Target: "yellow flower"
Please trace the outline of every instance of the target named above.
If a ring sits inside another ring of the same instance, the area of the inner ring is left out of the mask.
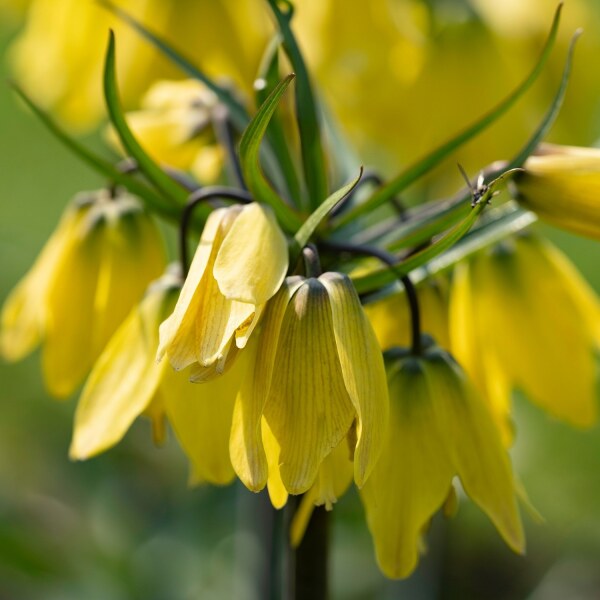
[[[525,171],[514,178],[519,194],[519,201],[526,207],[535,212],[543,219],[555,225],[600,240],[600,149],[563,146],[545,144],[540,147],[540,153],[528,158],[524,166]]]
[[[81,196],[68,207],[57,229],[52,235],[32,268],[16,287],[6,301],[1,315],[0,351],[7,360],[19,360],[42,342],[42,363],[44,378],[49,392],[56,397],[69,396],[81,382],[113,333],[134,304],[139,300],[149,282],[159,274],[164,266],[163,245],[155,225],[134,197],[122,192],[113,199],[106,190]]]
[[[501,444],[495,424],[485,404],[454,360],[446,352],[431,345],[422,357],[411,356],[407,351],[395,349],[395,355],[388,365],[388,381],[390,397],[390,420],[381,457],[361,492],[369,528],[373,537],[379,566],[389,578],[407,578],[416,567],[422,536],[434,514],[445,507],[448,498],[453,498],[453,477],[458,476],[467,495],[487,514],[509,546],[516,552],[524,551],[524,538],[515,496],[515,484],[508,455]]]
[[[287,242],[270,208],[257,203],[242,207],[238,205],[213,211],[208,219],[178,301],[172,314],[160,327],[159,361],[166,353],[172,366],[178,370],[197,362],[192,374],[193,379],[200,380],[223,372],[228,361],[236,352],[229,349],[243,348],[259,319],[265,304],[278,290],[285,276],[288,265]]]
[[[212,112],[216,104],[216,96],[195,79],[183,81],[158,81],[150,88],[142,100],[140,110],[127,113],[127,120],[136,137],[145,149],[157,162],[194,173],[202,183],[213,183],[221,173],[223,162],[223,150],[216,144],[212,128]],[[119,145],[115,132],[111,127],[108,131],[108,139],[115,146]]]
[[[380,452],[388,409],[387,391],[382,357],[376,339],[349,278],[338,273],[326,273],[317,278],[289,277],[267,308],[258,341],[257,354],[253,369],[245,379],[236,402],[230,447],[232,461],[237,474],[249,490],[258,491],[264,487],[270,474],[268,465],[277,463],[285,491],[294,494],[306,492],[315,482],[320,467],[333,450],[348,437],[354,454],[354,480],[361,487],[371,472]],[[263,415],[277,444],[278,459],[268,455],[270,449],[263,444],[261,422]]]
[[[96,363],[86,383],[76,411],[73,440],[69,451],[72,459],[86,459],[109,448],[121,440],[135,419],[143,413],[154,421],[155,440],[161,441],[164,436],[164,417],[167,417],[192,465],[191,481],[196,484],[203,481],[221,485],[229,483],[235,477],[229,456],[229,440],[234,402],[246,366],[241,359],[225,376],[201,385],[190,384],[186,373],[174,372],[167,362],[157,363],[155,359],[159,324],[173,309],[181,286],[179,276],[168,273],[151,286],[141,303],[135,307],[112,338]]]
[[[396,346],[405,347],[410,346],[410,313],[408,304],[403,289],[384,298],[365,305],[365,312],[372,325],[380,345],[383,350]],[[446,279],[441,277],[436,277],[425,280],[416,286],[419,304],[422,330],[432,336],[441,346],[445,347],[449,346],[448,315],[448,285]]]
[[[133,106],[152,81],[162,78],[181,76],[181,72],[138,34],[94,0],[31,0],[25,26],[10,50],[10,56],[17,79],[28,93],[38,102],[71,126],[78,128],[94,126],[105,114],[102,91],[102,71],[109,27],[114,30],[118,44],[118,70],[124,106]],[[255,0],[236,0],[232,2],[205,0],[182,2],[175,0],[128,0],[115,2],[187,55],[211,75],[227,75],[249,91],[267,38],[268,14]]]
[[[532,235],[525,235],[514,238],[459,265],[455,270],[450,309],[451,336],[453,353],[488,399],[504,431],[506,442],[511,440],[509,417],[512,388],[519,388],[534,402],[553,416],[576,426],[589,427],[597,420],[596,351],[600,344],[600,310],[595,294],[563,255],[547,241]]]

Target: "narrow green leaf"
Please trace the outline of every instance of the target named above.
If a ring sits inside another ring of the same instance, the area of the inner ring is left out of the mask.
[[[107,179],[126,188],[133,194],[145,201],[149,208],[165,217],[172,218],[178,215],[178,210],[166,202],[151,189],[130,175],[121,172],[112,164],[89,150],[79,142],[68,134],[20,88],[13,84],[13,88],[17,94],[54,136],[85,163]]]
[[[291,153],[285,130],[281,119],[277,118],[277,110],[267,128],[267,138],[278,160],[291,199],[297,207],[301,207],[302,198],[300,184],[296,170],[296,165]],[[279,47],[281,43],[280,35],[276,35],[268,45],[260,65],[258,78],[255,83],[256,99],[258,106],[262,105],[279,82]]]
[[[496,187],[507,177],[514,173],[514,169],[503,173],[496,179],[490,183],[486,192],[475,207],[471,209],[466,218],[425,248],[413,254],[395,266],[393,272],[388,268],[382,268],[362,276],[352,277],[354,284],[359,293],[372,292],[392,282],[400,276],[406,275],[415,269],[424,265],[453,246],[469,232],[486,206]]]
[[[98,3],[116,15],[165,55],[185,73],[191,77],[200,81],[217,96],[220,101],[228,108],[237,128],[242,131],[250,121],[250,117],[244,107],[233,95],[229,90],[217,84],[200,69],[194,65],[192,61],[184,56],[184,54],[175,49],[159,35],[153,32],[129,13],[109,0],[97,0]]]
[[[284,48],[297,77],[295,98],[304,174],[309,195],[309,203],[312,208],[316,208],[328,194],[327,174],[316,102],[307,69],[299,47],[290,26],[290,22],[293,10],[291,0],[267,0],[277,22],[278,28],[281,34]],[[285,4],[289,10],[285,13],[281,12],[278,2]]]
[[[362,215],[369,212],[385,203],[400,193],[442,161],[459,147],[483,131],[509,110],[533,84],[541,72],[547,61],[556,40],[562,5],[560,3],[556,10],[550,32],[539,59],[530,73],[516,89],[495,107],[454,137],[443,144],[424,157],[408,167],[384,186],[380,188],[366,201],[350,210],[340,217],[335,225],[336,228],[341,228]]]
[[[302,249],[308,242],[312,235],[327,216],[344,198],[348,196],[356,186],[362,177],[363,169],[361,166],[359,175],[352,181],[332,194],[321,204],[317,208],[307,219],[296,233],[294,239],[298,249]]]
[[[301,222],[298,216],[273,189],[261,170],[259,159],[260,146],[272,116],[276,109],[282,96],[291,82],[295,78],[293,73],[280,82],[263,103],[243,134],[239,147],[240,159],[245,181],[250,191],[256,200],[270,205],[274,211],[283,227],[289,232],[293,233],[299,229]]]
[[[161,192],[169,199],[175,203],[181,205],[186,204],[188,192],[166,174],[149,156],[143,149],[132,133],[127,123],[121,108],[116,77],[115,56],[115,43],[114,32],[110,31],[109,40],[106,54],[104,74],[104,93],[108,111],[111,121],[117,132],[123,146],[127,152],[137,163],[140,170],[156,187]],[[207,206],[201,208],[208,210]]]

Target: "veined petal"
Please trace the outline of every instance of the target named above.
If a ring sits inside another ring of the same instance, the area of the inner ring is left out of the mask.
[[[326,288],[318,279],[307,280],[299,287],[287,307],[280,331],[271,384],[267,400],[264,406],[264,414],[281,448],[280,461],[281,477],[288,492],[298,494],[307,491],[314,482],[321,462],[346,435],[356,414],[350,397],[346,389],[335,340],[331,306]]]
[[[267,305],[256,345],[250,342],[244,352],[253,352],[250,370],[243,383],[234,408],[233,422],[230,443],[230,453],[233,466],[240,480],[252,491],[260,491],[267,484],[268,474],[268,465],[262,441],[261,421],[265,402],[270,388],[281,326],[288,304],[303,280],[298,277],[289,277],[284,282],[279,292]]]
[[[492,418],[483,401],[470,384],[456,363],[445,353],[438,349],[433,351],[424,364],[429,393],[434,400],[435,416],[440,433],[444,437],[447,451],[467,494],[490,518],[507,543],[515,552],[523,553],[525,544],[524,535],[515,496],[515,484],[508,455],[503,446]]]
[[[274,508],[279,509],[283,508],[287,502],[288,494],[282,480],[279,465],[280,447],[269,426],[265,418],[261,420],[262,430],[262,437],[268,465],[268,475],[267,486],[270,499]]]
[[[219,250],[215,263],[213,273],[223,295],[229,299],[256,305],[263,304],[277,292],[283,282],[288,266],[288,252],[287,241],[271,209],[255,202],[244,207],[230,228]]]
[[[232,481],[234,473],[229,454],[229,443],[234,403],[247,367],[248,357],[242,354],[227,374],[214,379],[207,383],[197,384],[190,383],[187,372],[174,372],[169,367],[160,385],[160,390],[165,402],[166,413],[176,435],[192,465],[192,477],[194,482],[204,481],[218,485],[225,485]]]
[[[170,361],[174,368],[182,369],[196,361],[196,319],[198,307],[201,297],[200,284],[204,277],[212,255],[217,253],[215,247],[222,240],[221,228],[222,222],[230,214],[226,208],[214,210],[207,220],[198,246],[173,313],[160,327],[160,343],[157,356],[159,361],[168,351]]]
[[[155,351],[158,340],[158,325],[164,316],[172,309],[175,300],[174,291],[158,290],[149,293],[131,313],[114,335],[94,366],[85,386],[75,414],[74,434],[70,449],[71,459],[86,459],[105,450],[120,441],[135,419],[148,408],[155,394],[163,372],[168,365],[158,365],[155,360]]]
[[[417,566],[421,535],[434,514],[443,506],[450,491],[455,470],[449,459],[444,439],[439,433],[433,403],[445,401],[443,397],[431,398],[421,361],[417,359],[405,359],[399,370],[390,374],[390,417],[383,450],[380,458],[360,493],[366,512],[368,526],[373,536],[378,564],[384,573],[391,578],[407,578]]]
[[[346,389],[358,416],[357,433],[357,444],[354,458],[355,480],[359,488],[364,484],[379,456],[383,444],[388,415],[389,405],[386,375],[381,352],[376,337],[363,311],[357,294],[349,278],[339,273],[326,273],[318,279],[325,287],[329,296],[332,316],[332,324],[338,354]]]

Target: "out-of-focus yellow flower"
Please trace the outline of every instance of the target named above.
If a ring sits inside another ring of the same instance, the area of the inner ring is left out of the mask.
[[[348,437],[354,453],[354,478],[358,486],[364,485],[378,458],[387,421],[388,401],[382,355],[371,327],[363,312],[358,296],[349,278],[338,273],[326,273],[317,278],[289,277],[268,306],[260,333],[254,369],[245,380],[236,402],[230,448],[233,465],[239,477],[250,490],[259,491],[267,482],[270,464],[277,464],[285,491],[294,494],[305,493],[314,484],[324,460]],[[268,457],[269,448],[263,443],[261,425],[263,415],[276,442],[279,458]]]
[[[224,159],[222,148],[216,143],[212,127],[212,112],[216,103],[216,97],[199,82],[194,80],[182,81],[159,81],[150,88],[142,100],[140,110],[127,113],[127,120],[136,137],[148,153],[159,163],[187,171],[192,171],[203,184],[213,183],[221,173]],[[111,128],[108,132],[109,141],[114,145],[119,146],[115,131]]]
[[[535,212],[543,219],[559,227],[572,230],[576,233],[600,239],[600,149],[543,144],[535,155],[528,158],[524,166],[525,171],[514,178],[519,194],[519,201],[526,207]]]
[[[511,392],[514,387],[522,390],[532,401],[555,417],[576,426],[589,427],[597,420],[597,369],[595,353],[600,345],[600,310],[595,294],[563,255],[547,241],[530,234],[511,239],[460,264],[455,270],[450,309],[451,336],[453,353],[488,399],[509,443],[512,437],[509,423]]]
[[[7,360],[19,360],[42,342],[42,363],[44,378],[49,391],[53,396],[64,397],[72,393],[85,376],[115,330],[143,293],[147,285],[164,269],[164,248],[157,229],[136,198],[122,192],[112,198],[107,190],[82,195],[71,204],[32,268],[6,300],[1,316],[0,350]]]
[[[365,312],[374,330],[380,345],[383,350],[396,346],[406,347],[410,346],[411,329],[410,324],[410,311],[404,292],[401,290],[380,300],[365,305]],[[441,277],[436,277],[425,280],[416,286],[419,304],[422,330],[433,337],[442,347],[449,347],[448,312],[448,304],[449,300],[447,280]]]
[[[93,127],[104,114],[102,90],[102,71],[109,27],[114,30],[118,44],[118,70],[123,102],[131,107],[153,80],[180,74],[174,66],[137,33],[93,0],[32,0],[24,29],[11,49],[11,58],[18,81],[37,102],[51,110],[65,122],[77,128]],[[115,4],[127,10],[152,30],[165,38],[213,75],[227,75],[247,89],[254,76],[267,38],[268,16],[263,6],[253,0],[203,0],[193,1],[167,0],[117,0]]]
[[[515,485],[509,458],[501,443],[495,424],[487,407],[458,365],[445,351],[434,346],[427,349],[423,357],[415,357],[401,350],[388,366],[388,381],[390,397],[390,419],[382,454],[371,476],[361,491],[369,528],[373,536],[379,566],[388,577],[401,578],[409,576],[417,564],[421,538],[434,514],[442,509],[453,492],[452,479],[458,476],[467,495],[487,514],[509,546],[516,552],[524,551],[524,536],[515,497]]]
[[[6,15],[10,18],[22,18],[32,0],[0,0],[0,13]]]
[[[199,381],[223,372],[230,358],[236,354],[231,348],[243,348],[259,319],[265,304],[278,290],[285,276],[288,266],[287,242],[270,208],[257,203],[242,207],[238,205],[213,211],[207,221],[196,252],[174,311],[160,327],[159,360],[166,354],[172,366],[179,370],[197,362],[192,371],[192,378]]]
[[[225,376],[201,385],[190,384],[186,373],[173,371],[167,361],[158,364],[155,360],[159,325],[173,309],[181,287],[179,275],[168,273],[159,280],[153,283],[141,303],[135,307],[112,338],[94,366],[83,390],[75,416],[74,433],[69,455],[74,459],[86,459],[111,447],[121,440],[135,419],[143,414],[153,419],[155,440],[159,442],[164,438],[164,417],[167,417],[192,465],[191,479],[193,483],[206,482],[222,485],[230,482],[235,477],[229,456],[229,439],[234,402],[246,365],[241,359]]]

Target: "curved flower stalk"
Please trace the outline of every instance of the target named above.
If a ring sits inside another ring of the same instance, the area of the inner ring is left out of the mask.
[[[515,184],[518,191],[518,200],[527,208],[533,211],[549,223],[595,239],[600,239],[600,149],[542,144],[536,154],[528,158],[524,165],[524,171],[515,178]]]
[[[235,405],[231,444],[231,458],[238,476],[249,489],[257,492],[266,485],[269,474],[269,464],[278,464],[283,485],[289,494],[305,493],[315,482],[321,466],[328,455],[348,437],[354,454],[354,481],[361,487],[368,478],[380,453],[388,409],[387,391],[382,356],[375,337],[351,282],[346,276],[338,273],[326,273],[317,278],[289,277],[268,306],[260,334],[254,367],[245,380]],[[261,426],[264,417],[278,446],[279,459],[269,456],[270,446],[263,444]]]
[[[140,109],[126,114],[128,124],[135,136],[150,156],[158,163],[191,172],[205,185],[216,181],[222,170],[224,158],[223,150],[216,142],[211,123],[212,113],[217,101],[215,95],[197,80],[170,81],[162,80],[153,84],[142,99]],[[114,130],[110,129],[107,135],[112,145],[120,146]]]
[[[144,415],[152,418],[155,442],[160,442],[164,437],[164,419],[167,418],[191,463],[191,483],[205,482],[223,485],[233,480],[234,474],[229,457],[229,438],[234,402],[245,367],[244,360],[239,360],[227,375],[204,385],[190,384],[188,373],[174,372],[167,362],[157,363],[155,359],[159,325],[173,309],[182,284],[180,276],[170,272],[151,285],[141,303],[132,310],[97,361],[85,385],[76,411],[73,438],[70,450],[70,458],[82,460],[104,451],[119,442],[137,417]]]
[[[32,268],[16,287],[6,301],[1,315],[0,351],[7,360],[19,360],[41,343],[44,380],[50,393],[58,398],[70,395],[81,382],[113,333],[152,280],[163,270],[165,261],[162,241],[154,223],[134,196],[117,191],[115,198],[106,190],[80,195],[68,207],[57,229],[52,235]]]
[[[430,346],[422,356],[415,356],[404,350],[394,349],[387,364],[388,381],[390,396],[390,420],[381,457],[361,492],[369,527],[373,537],[379,566],[389,578],[407,578],[417,566],[421,539],[435,513],[444,507],[453,494],[452,479],[458,476],[467,495],[488,515],[508,545],[516,552],[523,552],[525,543],[515,495],[515,483],[508,455],[503,447],[490,412],[461,369],[448,353],[435,346]]]
[[[580,427],[589,427],[595,423],[597,416],[597,388],[596,353],[600,343],[599,327],[600,309],[595,294],[563,255],[547,241],[529,234],[514,238],[457,266],[452,290],[450,312],[452,351],[490,402],[508,443],[512,436],[509,418],[512,389],[519,388],[535,403],[554,417]]]
[[[278,290],[285,276],[288,266],[287,242],[270,208],[256,202],[243,207],[238,205],[213,211],[208,218],[188,274],[173,313],[161,324],[158,360],[166,355],[174,369],[179,370],[196,363],[192,373],[194,379],[200,381],[222,373],[237,353],[236,349],[244,348],[261,315],[265,304]]]
[[[410,314],[409,305],[402,289],[395,293],[365,305],[364,309],[377,337],[380,347],[385,350],[394,346],[407,347],[411,344],[410,333]],[[430,335],[444,347],[449,347],[449,333],[448,314],[449,288],[447,279],[443,275],[427,279],[415,286],[418,298],[421,318],[422,330]]]

